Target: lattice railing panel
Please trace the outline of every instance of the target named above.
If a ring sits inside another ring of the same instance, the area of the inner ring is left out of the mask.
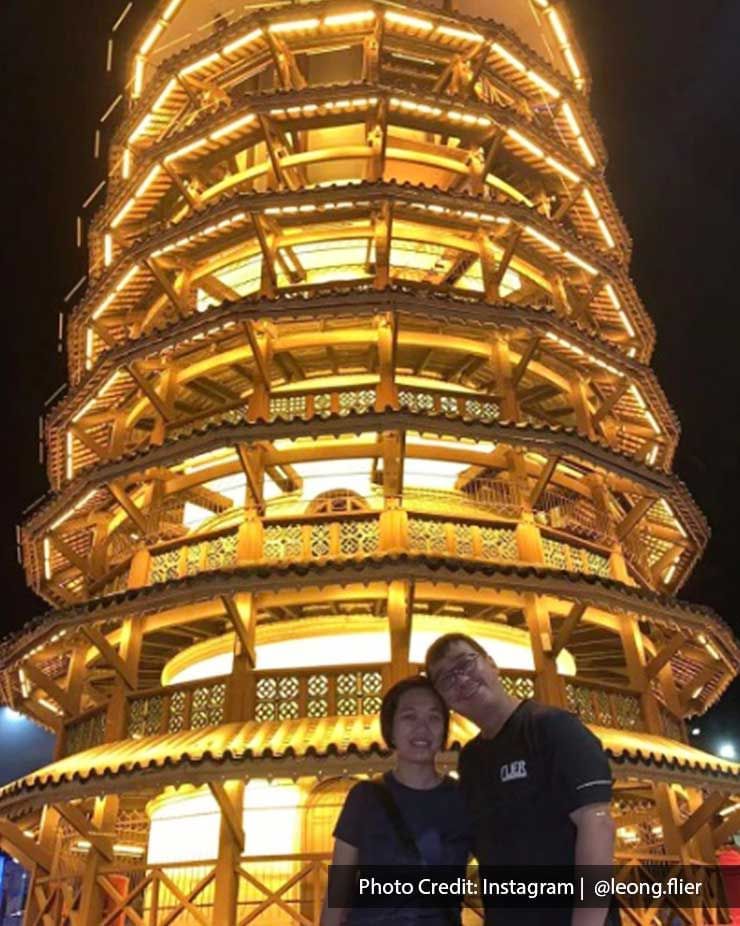
[[[566,697],[568,708],[579,716],[584,722],[619,729],[643,732],[646,728],[639,698],[636,694],[589,685],[567,679],[565,683]]]
[[[106,715],[104,708],[100,708],[89,714],[67,724],[65,730],[65,741],[64,749],[66,755],[71,755],[101,744],[104,739]]]
[[[217,725],[224,721],[227,684],[225,678],[208,682],[161,689],[145,694],[130,697],[128,703],[126,736],[135,739],[162,733],[171,733]]]

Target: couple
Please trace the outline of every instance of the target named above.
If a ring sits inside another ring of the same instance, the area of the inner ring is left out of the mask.
[[[482,866],[569,866],[582,864],[612,866],[614,827],[609,812],[612,774],[600,743],[576,717],[564,711],[511,697],[502,686],[495,662],[474,638],[453,632],[437,639],[426,653],[426,674],[399,681],[385,696],[381,709],[381,730],[386,744],[395,751],[395,768],[376,781],[361,781],[350,790],[335,829],[334,865],[442,865],[463,868],[471,851]],[[426,926],[453,926],[460,923],[459,908],[410,911],[326,907],[323,912],[321,926],[355,926],[381,923]],[[603,926],[607,920],[606,909],[567,910],[486,911],[486,924],[541,923],[569,926]],[[446,744],[451,709],[468,718],[480,728],[480,734],[464,747],[459,758],[459,782],[438,776],[434,758]]]

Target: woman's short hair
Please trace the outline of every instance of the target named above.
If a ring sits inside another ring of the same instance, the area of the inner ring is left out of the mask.
[[[450,717],[449,711],[442,698],[427,677],[420,675],[415,675],[402,680],[393,685],[385,694],[382,701],[380,711],[380,722],[382,737],[389,749],[395,748],[392,731],[395,717],[401,698],[406,692],[418,689],[429,691],[437,701],[442,712],[443,722],[443,729],[442,748],[446,746],[449,730]]]

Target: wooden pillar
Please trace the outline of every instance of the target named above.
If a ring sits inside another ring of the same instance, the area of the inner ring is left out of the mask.
[[[30,873],[28,893],[22,926],[35,926],[49,896],[48,892],[54,889],[53,883],[49,884],[45,892],[37,882],[45,874],[52,878],[56,875],[59,857],[57,837],[59,826],[59,814],[52,805],[46,805],[42,811],[37,842],[51,857],[51,870],[47,872],[36,862]]]
[[[224,716],[225,722],[251,720],[254,715],[254,670],[256,666],[256,630],[258,610],[253,593],[240,593],[223,599],[227,616],[233,628],[235,637],[234,644],[232,670],[228,681]]]
[[[581,376],[577,374],[570,384],[570,391],[577,431],[582,434],[590,438],[595,438],[595,433],[593,425],[593,417],[587,395],[587,385],[585,379]]]
[[[663,832],[663,841],[667,854],[679,860],[684,864],[688,864],[692,861],[690,847],[687,841],[683,837],[681,831],[681,818],[678,805],[676,786],[662,782],[658,782],[653,784],[655,802]],[[700,926],[703,922],[703,917],[701,909],[690,909],[684,908],[683,912],[695,926]]]
[[[168,367],[161,375],[158,392],[164,410],[172,417],[172,412],[176,382],[175,378],[176,370],[172,367]],[[158,413],[156,408],[154,409],[156,416],[154,426],[151,435],[151,443],[154,445],[161,445],[165,440],[168,421],[163,414]]]
[[[524,452],[517,448],[508,451],[507,458],[510,480],[515,492],[515,496],[521,500],[522,506],[522,513],[516,528],[516,534],[518,557],[521,562],[541,565],[544,561],[544,553],[540,529],[534,518],[530,498],[529,482]]]
[[[616,537],[616,529],[613,519],[610,504],[610,494],[604,478],[599,474],[593,474],[586,479],[589,489],[590,495],[595,510],[602,520],[606,535],[611,545],[611,551],[609,557],[609,573],[611,578],[624,583],[632,584],[621,544]]]
[[[511,354],[508,342],[502,338],[496,338],[493,342],[491,348],[491,362],[494,373],[496,393],[500,400],[501,406],[501,416],[503,420],[514,421],[519,420],[519,409],[513,377]]]
[[[396,356],[397,338],[396,321],[392,312],[375,318],[375,325],[377,332],[378,368],[379,377],[375,405],[375,410],[379,412],[398,408],[398,396],[395,378],[396,370]]]
[[[566,704],[564,687],[558,674],[556,660],[553,655],[553,637],[550,616],[545,606],[544,600],[534,593],[526,593],[524,597],[524,611],[530,638],[536,676],[536,691],[538,699],[549,705],[564,708]]]
[[[245,783],[241,780],[234,780],[210,786],[218,802],[221,812],[218,853],[215,871],[214,896],[212,923],[230,926],[236,922],[239,887],[239,878],[237,870],[244,847],[244,835],[242,827]]]
[[[255,325],[250,332],[250,342],[253,352],[257,374],[253,387],[253,391],[249,399],[247,411],[248,421],[269,420],[270,397],[271,385],[269,375],[273,352],[273,330],[271,326],[262,323],[259,327]]]
[[[387,614],[390,634],[391,654],[391,682],[394,683],[409,675],[409,654],[413,607],[413,583],[400,580],[394,580],[388,584],[387,601]]]
[[[688,837],[692,856],[703,864],[716,865],[716,850],[713,836],[712,823],[716,814],[726,802],[726,797],[715,792],[708,794],[706,798],[698,788],[686,788],[686,794],[692,815],[701,824],[696,828],[692,826],[693,834],[689,836],[685,829],[687,823],[691,823],[691,818],[683,824],[683,835]]]
[[[646,660],[642,637],[637,618],[631,615],[622,615],[620,619],[619,628],[630,686],[639,693],[643,718],[647,732],[658,735],[664,735],[659,703],[652,690],[649,677],[645,668]]]
[[[143,619],[137,616],[124,618],[121,628],[118,656],[125,665],[129,678],[136,682],[138,675],[139,663],[143,639]],[[126,738],[125,730],[126,724],[126,698],[130,689],[128,685],[120,676],[116,675],[107,710],[104,742],[112,742]]]
[[[102,922],[107,894],[98,882],[100,867],[105,859],[92,845],[87,856],[82,880],[79,907],[76,922],[77,926],[98,926]],[[108,833],[114,833],[120,798],[114,794],[96,798],[91,823],[95,829]]]
[[[71,714],[72,718],[81,712],[82,695],[86,673],[85,663],[86,647],[78,644],[72,651],[67,669],[65,689],[70,700]],[[61,723],[58,735],[55,742],[54,761],[61,759],[65,753],[66,725]]]

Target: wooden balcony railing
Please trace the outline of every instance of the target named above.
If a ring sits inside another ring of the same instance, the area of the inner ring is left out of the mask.
[[[250,683],[253,719],[261,722],[323,717],[373,715],[379,713],[382,696],[390,684],[389,663],[309,667],[296,669],[256,670],[251,674]],[[224,722],[229,675],[141,691],[128,696],[125,736],[132,739],[215,726]],[[638,693],[629,690],[572,677],[563,677],[566,705],[586,723],[639,732],[647,730]],[[68,755],[99,745],[104,739],[105,708],[98,708],[67,724],[64,752]],[[532,671],[502,668],[500,675],[503,686],[510,695],[523,699],[537,697],[536,674]],[[685,742],[685,734],[681,721],[661,704],[664,736]],[[412,663],[410,672],[418,671],[423,667]]]
[[[90,710],[65,724],[64,733],[64,753],[68,755],[80,752],[98,745],[104,741],[106,717],[106,707],[99,707]]]
[[[645,732],[646,726],[638,694],[618,688],[591,682],[586,683],[568,678],[565,682],[566,703],[569,709],[578,715],[583,722],[613,728],[641,732]]]
[[[302,717],[350,716],[377,714],[380,709],[383,692],[389,687],[389,665],[366,665],[362,665],[293,670],[259,670],[254,673],[255,703],[254,718],[261,721],[295,719]]]
[[[228,677],[224,676],[205,680],[152,689],[129,697],[127,707],[126,736],[133,739],[164,733],[171,733],[219,725],[224,721]]]

